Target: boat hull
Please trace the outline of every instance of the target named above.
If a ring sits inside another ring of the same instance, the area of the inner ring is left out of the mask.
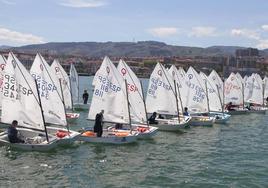
[[[180,118],[180,122],[179,123],[178,118],[166,119],[156,119],[158,122],[158,124],[152,124],[153,126],[158,128],[161,131],[182,131],[182,130],[190,127],[189,123],[191,119],[191,117],[183,117],[185,118]]]
[[[213,126],[214,121],[215,123],[215,119],[214,117],[204,116],[195,115],[191,115],[191,117],[192,117],[190,122],[190,126]]]
[[[103,133],[102,137],[97,137],[96,134],[91,131],[90,132],[92,132],[92,134],[88,136],[87,137],[84,133],[88,132],[88,131],[85,131],[79,135],[76,139],[76,140],[81,141],[92,143],[96,143],[113,144],[127,144],[132,143],[137,141],[138,135],[139,134],[135,133],[131,134],[130,131],[124,131],[126,133],[126,134],[122,136],[123,132],[123,131],[119,131],[115,132],[116,131],[110,131],[106,129],[102,131],[104,132]]]
[[[228,111],[227,114],[232,115],[242,115],[247,114],[248,110],[244,109],[240,109],[242,110],[236,110]]]
[[[227,114],[228,113],[214,112],[210,112],[209,114],[210,116],[214,116],[215,118],[215,123],[220,124],[226,124],[230,119],[231,115]]]
[[[58,139],[59,146],[60,145],[65,145],[72,144],[81,133],[75,131],[69,130],[68,132],[68,130],[64,128],[60,128],[56,127],[47,126],[47,130],[48,134],[50,134],[57,137]],[[67,133],[61,136],[59,133],[61,132],[65,133]]]
[[[17,128],[18,132],[25,138],[26,142],[27,143],[10,143],[8,137],[7,132],[4,132],[0,133],[0,145],[12,147],[11,148],[27,151],[48,151],[54,149],[58,146],[59,142],[59,140],[55,137],[51,135],[49,135],[49,144],[46,140],[45,134],[44,132],[32,130],[24,128]],[[40,135],[42,135],[42,142],[39,143],[32,141],[32,143],[29,142],[31,139],[34,140],[34,138],[41,137]]]

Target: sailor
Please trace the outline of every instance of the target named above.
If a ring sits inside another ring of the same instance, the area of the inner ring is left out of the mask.
[[[7,132],[8,130],[8,136],[10,143],[24,143],[24,140],[22,140],[19,138],[18,137],[18,130],[16,128],[18,124],[18,121],[17,120],[13,120],[12,124],[9,126]]]
[[[235,109],[233,107],[235,106],[231,103],[233,102],[229,102],[226,106],[226,109],[229,111],[235,111]]]
[[[89,95],[87,92],[87,90],[84,90],[83,96],[82,96],[84,104],[87,104],[88,99]]]
[[[103,132],[103,118],[104,110],[101,110],[101,112],[97,114],[96,115],[95,119],[94,132],[97,133],[97,137],[101,137]]]
[[[149,122],[149,124],[157,124],[159,123],[155,120],[157,116],[157,114],[158,113],[154,112],[153,113],[148,120]]]
[[[183,115],[185,116],[189,116],[188,109],[186,106],[184,109]]]

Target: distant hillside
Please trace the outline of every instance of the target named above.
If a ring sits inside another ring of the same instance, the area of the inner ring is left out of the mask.
[[[164,43],[160,42],[152,41],[142,41],[138,42],[80,42],[74,42],[54,43],[56,42],[42,44],[30,45],[13,48],[11,50],[16,50],[21,52],[34,53],[39,52],[44,53],[48,53],[58,55],[77,55],[93,57],[102,57],[106,55],[113,57],[134,57],[157,56],[204,56],[227,55],[233,55],[236,49],[240,49],[244,47],[230,46],[214,46],[206,48],[194,47],[180,46],[168,45]]]
[[[11,46],[1,45],[0,48],[0,50],[12,48]]]

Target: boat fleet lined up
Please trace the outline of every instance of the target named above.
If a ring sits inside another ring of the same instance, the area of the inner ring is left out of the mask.
[[[63,144],[70,144],[77,140],[87,142],[121,144],[134,142],[141,138],[152,138],[159,131],[179,131],[192,126],[211,126],[215,123],[226,123],[233,114],[258,113],[263,113],[267,110],[265,103],[268,96],[268,77],[263,79],[256,73],[242,78],[239,73],[233,73],[224,81],[214,69],[208,76],[202,72],[198,73],[192,66],[186,72],[181,68],[177,69],[174,65],[167,69],[162,64],[157,63],[151,75],[149,80],[146,98],[142,83],[128,65],[121,59],[116,67],[109,58],[105,57],[93,80],[94,91],[90,107],[79,103],[79,78],[75,66],[71,64],[69,77],[57,59],[50,66],[38,52],[29,72],[11,51],[7,59],[0,54],[0,81],[1,93],[0,97],[1,117],[1,126],[5,127],[11,124],[13,120],[18,120],[18,130],[25,143],[10,143],[7,131],[0,133],[0,144],[26,150],[46,151]],[[75,112],[75,107],[89,108],[88,120],[95,121],[96,114],[103,112],[103,131],[102,136],[98,137],[91,127],[86,127],[79,132],[71,130],[68,121],[74,121],[79,118],[79,113]]]

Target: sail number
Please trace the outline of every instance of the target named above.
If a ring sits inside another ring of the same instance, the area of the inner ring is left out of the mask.
[[[159,79],[160,78],[151,78],[151,85],[149,86],[148,93],[149,94],[154,96],[155,95],[155,91],[160,87],[165,89],[166,90],[171,90],[171,86],[168,84],[167,84]]]
[[[100,84],[99,86],[101,87],[97,88],[96,86],[94,93],[96,95],[102,97],[104,92],[106,92],[106,93],[110,91],[117,92],[121,90],[121,87],[118,86],[114,84],[107,78],[100,76],[98,76],[98,77]]]
[[[21,94],[24,95],[28,96],[32,94],[33,94],[32,90],[25,87],[20,84],[16,83],[16,81],[15,77],[11,76],[6,74],[4,77],[3,92],[3,94],[5,97],[19,99]]]
[[[53,92],[57,90],[57,87],[53,84],[46,82],[48,81],[43,80],[41,76],[33,74],[32,75],[35,80],[36,78],[38,88],[40,95],[40,97],[42,97],[48,100],[49,98],[49,92]]]

